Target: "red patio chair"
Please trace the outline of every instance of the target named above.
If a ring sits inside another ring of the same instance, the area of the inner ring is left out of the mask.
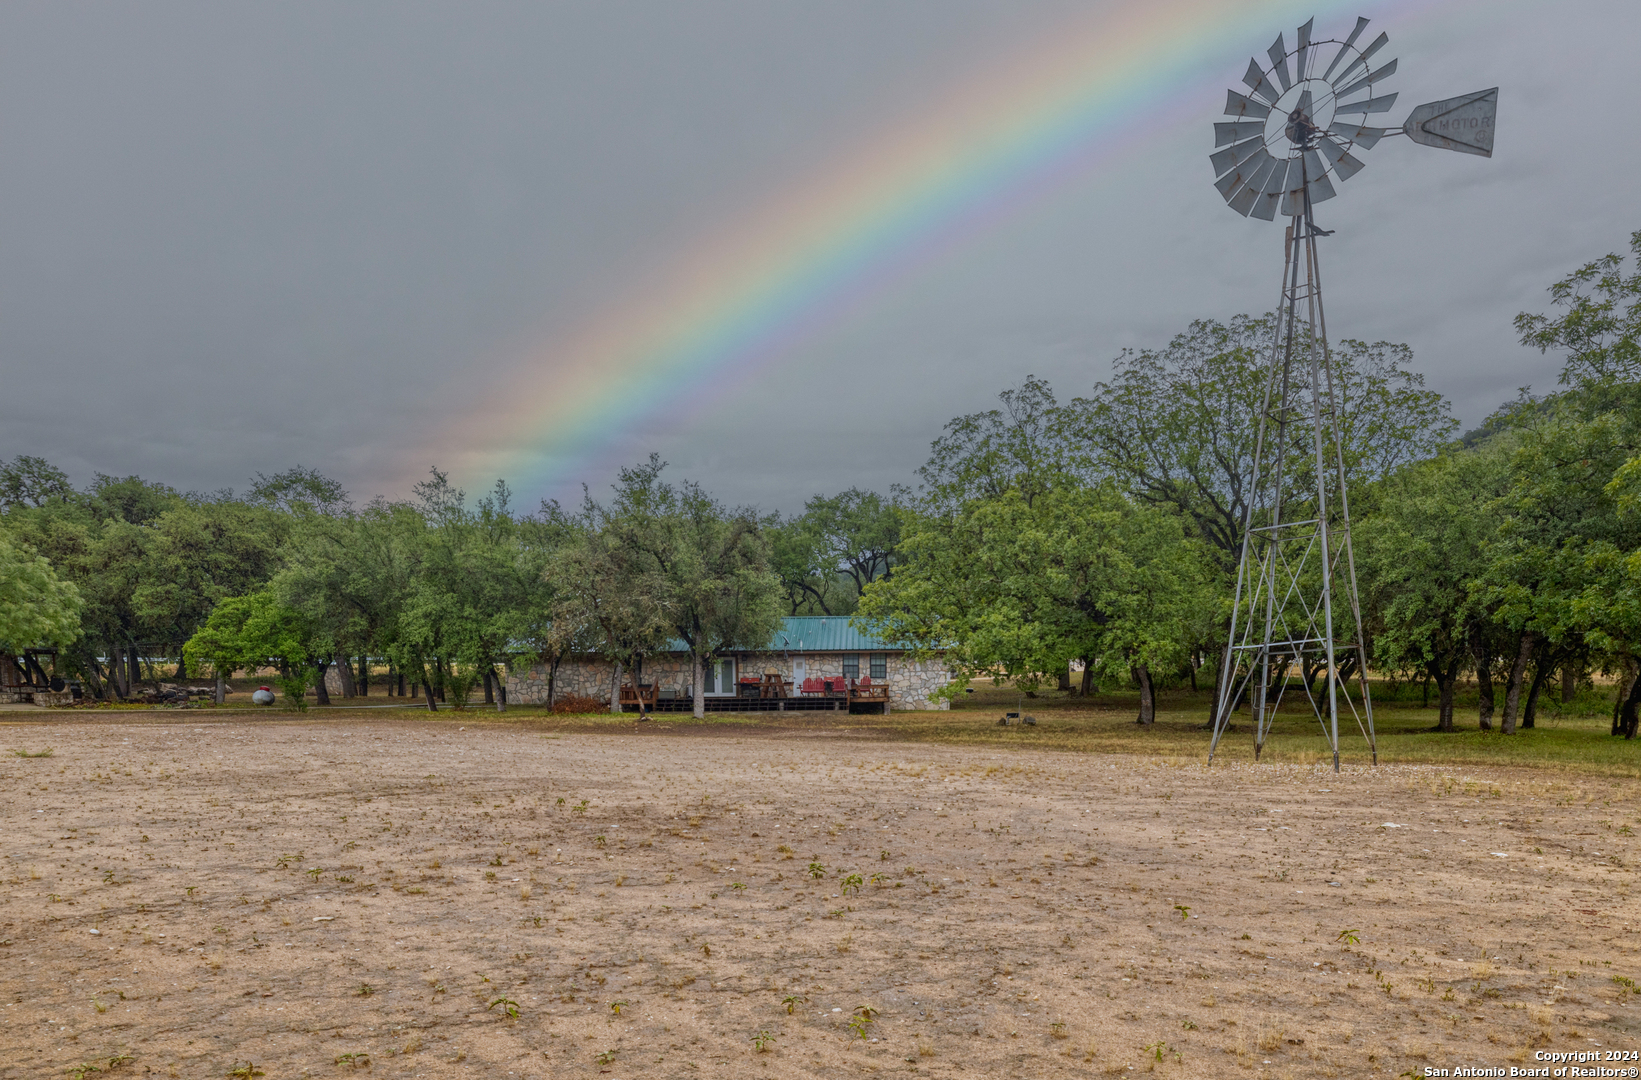
[[[826,693],[826,687],[820,678],[810,677],[803,680],[802,687],[802,693],[806,695],[814,695]]]

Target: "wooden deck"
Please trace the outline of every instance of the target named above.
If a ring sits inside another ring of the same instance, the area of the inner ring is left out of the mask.
[[[707,712],[792,711],[833,711],[885,713],[890,711],[889,686],[884,682],[862,686],[852,681],[847,690],[818,693],[793,693],[791,685],[782,679],[744,681],[736,696],[709,696],[704,699]],[[677,690],[666,691],[650,685],[636,687],[627,682],[621,688],[621,704],[624,711],[662,713],[693,712],[693,700]]]

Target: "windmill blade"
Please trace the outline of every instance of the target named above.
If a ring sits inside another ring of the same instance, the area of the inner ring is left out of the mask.
[[[1228,90],[1227,104],[1224,111],[1225,115],[1236,117],[1241,117],[1245,116],[1263,118],[1268,116],[1271,110],[1269,106],[1252,100],[1232,90]]]
[[[1291,158],[1289,162],[1284,188],[1281,194],[1280,211],[1281,215],[1291,217],[1303,213],[1303,199],[1306,177],[1304,164],[1301,158]]]
[[[1331,199],[1337,195],[1328,175],[1322,175],[1309,184],[1309,197],[1312,205]]]
[[[1261,186],[1263,193],[1280,195],[1285,189],[1287,176],[1290,167],[1297,167],[1297,163],[1290,159],[1273,159],[1274,167]]]
[[[1267,54],[1272,63],[1273,72],[1280,82],[1284,92],[1291,88],[1292,84],[1289,74],[1286,51],[1282,34],[1280,32],[1273,45],[1268,49]]]
[[[1264,124],[1256,121],[1246,121],[1227,123],[1215,123],[1215,147],[1223,146],[1257,136],[1263,136]]]
[[[1359,17],[1355,27],[1341,47],[1335,57],[1322,77],[1326,81],[1331,81],[1334,69],[1348,54],[1363,31],[1369,24],[1370,20],[1364,17]]]
[[[1229,201],[1244,187],[1258,187],[1255,183],[1264,172],[1268,171],[1274,160],[1262,147],[1257,153],[1228,172],[1215,183],[1223,198]]]
[[[1341,81],[1349,78],[1353,72],[1359,68],[1365,68],[1375,53],[1388,43],[1388,34],[1382,32],[1367,49],[1362,52],[1345,70],[1341,71],[1338,77]]]
[[[1244,217],[1248,216],[1261,196],[1257,190],[1250,186],[1244,186],[1228,203],[1229,207]]]
[[[1323,156],[1327,158],[1335,174],[1343,181],[1348,180],[1364,167],[1364,163],[1350,154],[1347,150],[1332,139],[1325,136],[1318,141],[1318,148]]]
[[[1498,92],[1495,88],[1419,106],[1409,115],[1402,129],[1412,141],[1429,146],[1487,157],[1492,156]]]
[[[1276,193],[1263,193],[1259,196],[1250,212],[1249,216],[1261,220],[1269,221],[1273,220],[1282,197],[1280,192]]]
[[[1343,122],[1335,122],[1327,129],[1332,133],[1350,141],[1362,149],[1371,149],[1386,133],[1388,129]]]
[[[1351,113],[1371,113],[1388,111],[1393,105],[1398,95],[1396,92],[1391,94],[1345,105],[1336,106],[1336,114]]]
[[[1305,82],[1309,56],[1310,34],[1314,21],[1314,17],[1298,28],[1297,32],[1296,53],[1296,68],[1295,77],[1297,82]]]
[[[1369,85],[1381,81],[1396,72],[1398,61],[1394,59],[1387,64],[1356,81],[1344,89],[1336,91],[1336,98],[1344,98]]]
[[[1252,138],[1233,145],[1212,155],[1210,160],[1214,167],[1216,176],[1222,176],[1264,149],[1262,138]]]
[[[1277,102],[1280,96],[1279,92],[1270,84],[1256,60],[1250,59],[1249,67],[1243,78],[1244,83],[1250,87],[1254,93],[1273,105]]]

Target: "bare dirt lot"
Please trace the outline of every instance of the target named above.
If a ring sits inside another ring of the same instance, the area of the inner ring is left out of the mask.
[[[361,712],[316,719],[163,716],[4,724],[0,819],[0,1077],[170,1076],[809,1077],[881,1073],[949,1077],[1118,1075],[1319,1077],[1423,1075],[1426,1067],[1533,1065],[1535,1052],[1641,1050],[1634,871],[1641,784],[1568,772],[1393,765],[1336,774],[1306,765],[1200,765],[1127,756],[909,744],[811,719],[727,726],[623,725],[582,732],[471,715],[424,720]]]

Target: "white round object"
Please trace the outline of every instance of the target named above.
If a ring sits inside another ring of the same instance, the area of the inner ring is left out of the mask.
[[[270,691],[266,689],[258,689],[252,695],[251,699],[254,704],[261,705],[270,705],[274,703],[275,699],[275,695]]]

